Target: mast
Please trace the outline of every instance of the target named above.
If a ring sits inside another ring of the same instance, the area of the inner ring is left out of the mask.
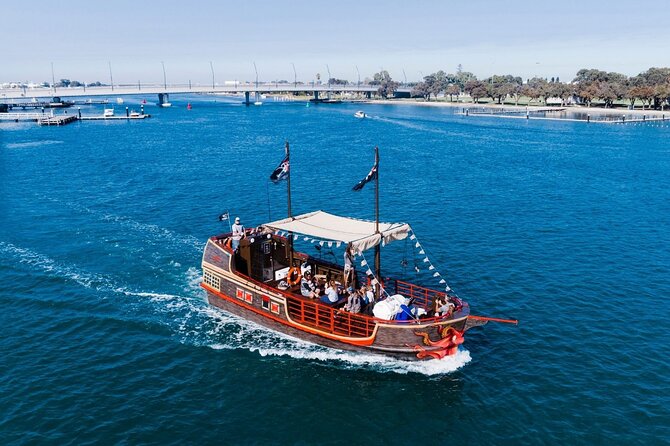
[[[375,148],[375,167],[376,171],[375,190],[375,233],[380,235],[379,226],[379,156],[378,145]],[[379,242],[375,247],[375,274],[377,278],[377,283],[375,286],[375,295],[378,300],[380,296],[380,286],[381,274],[380,267],[381,260],[380,256],[381,238]]]
[[[287,198],[288,208],[288,217],[292,219],[291,204],[291,190],[290,181],[291,173],[290,175],[291,170],[290,161],[290,152],[289,143],[287,140],[285,144],[286,158],[289,164],[289,166],[287,174],[287,191],[288,200]]]
[[[288,214],[288,218],[292,218],[291,203],[291,198],[290,175],[291,170],[290,161],[290,148],[289,143],[287,140],[285,143],[286,158],[288,163],[287,180],[287,196]],[[289,266],[293,267],[294,253],[293,242],[294,240],[293,233],[289,232],[288,237],[289,261]]]

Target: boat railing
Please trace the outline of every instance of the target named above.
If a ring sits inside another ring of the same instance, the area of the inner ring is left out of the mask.
[[[361,315],[348,312],[343,310],[320,304],[315,301],[310,301],[295,297],[289,297],[287,300],[288,312],[290,316],[295,322],[338,335],[348,337],[359,337],[363,338],[371,336],[376,325],[373,319]]]

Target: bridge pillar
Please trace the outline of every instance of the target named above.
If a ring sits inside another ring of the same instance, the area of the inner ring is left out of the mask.
[[[314,92],[314,98],[315,102],[318,102],[319,98],[319,93],[316,89]]]
[[[246,92],[245,93],[245,97],[244,104],[248,106],[249,104],[250,106],[250,92],[248,91]]]
[[[367,99],[371,99],[372,93],[371,91],[367,91],[366,93],[366,97]]]
[[[169,102],[169,94],[167,93],[158,93],[158,105],[162,106],[165,103]]]

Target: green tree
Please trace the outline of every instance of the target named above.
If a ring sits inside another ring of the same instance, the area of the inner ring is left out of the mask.
[[[456,75],[453,75],[452,83],[456,84],[460,87],[461,91],[465,91],[465,86],[467,82],[472,81],[476,81],[477,77],[472,73],[463,71],[459,71]]]
[[[453,102],[453,95],[458,96],[461,92],[461,91],[460,87],[456,84],[451,83],[447,88],[445,92],[447,94],[450,96],[450,101]]]
[[[487,96],[487,87],[485,83],[481,81],[477,80],[469,80],[465,85],[464,89],[472,98],[475,103],[478,103],[479,99]]]
[[[415,85],[410,94],[411,94],[412,97],[421,97],[426,100],[430,101],[430,97],[431,93],[430,89],[426,83],[424,82],[419,82],[419,83]]]
[[[373,82],[369,83],[372,85],[379,85],[377,92],[381,97],[385,99],[394,94],[398,87],[400,83],[393,81],[387,70],[383,70],[379,72],[374,74],[373,78]]]

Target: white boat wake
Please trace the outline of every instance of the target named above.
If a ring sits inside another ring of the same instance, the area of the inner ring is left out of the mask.
[[[429,376],[446,374],[456,371],[471,361],[470,352],[461,348],[456,355],[437,360],[415,361],[405,361],[379,355],[344,351],[323,347],[280,334],[212,307],[206,302],[205,294],[199,285],[201,280],[200,269],[191,266],[184,271],[174,273],[174,282],[183,284],[182,289],[185,295],[166,292],[137,290],[130,286],[121,285],[105,275],[87,272],[73,265],[64,265],[40,253],[5,242],[0,241],[0,252],[12,256],[20,263],[51,276],[63,278],[86,288],[101,292],[117,294],[137,298],[145,302],[150,302],[154,312],[165,316],[160,322],[172,327],[180,343],[207,346],[214,350],[246,350],[257,353],[263,357],[284,357],[315,362],[321,365],[351,370],[367,370],[385,373],[389,372],[402,374],[415,373]]]

